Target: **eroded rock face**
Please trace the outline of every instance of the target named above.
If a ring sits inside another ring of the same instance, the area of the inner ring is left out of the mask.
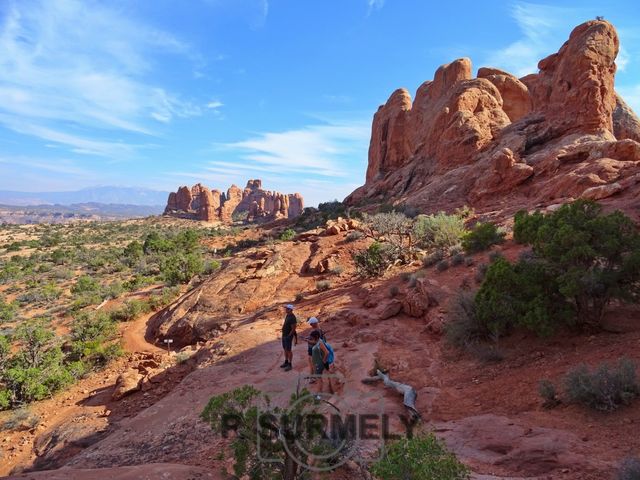
[[[470,59],[463,58],[438,68],[432,81],[426,81],[418,89],[413,102],[405,89],[396,90],[374,116],[366,183],[347,197],[346,202],[352,205],[374,201],[410,204],[425,209],[451,209],[467,204],[486,208],[507,204],[514,209],[579,197],[588,189],[618,182],[621,187],[613,186],[590,191],[586,196],[605,198],[628,191],[626,179],[640,173],[640,121],[614,90],[615,60],[619,47],[618,37],[614,27],[606,21],[594,20],[578,26],[558,52],[540,61],[539,72],[519,79],[504,71],[485,67],[478,69],[478,78],[472,78]]]
[[[258,179],[248,180],[247,186],[243,190],[233,184],[226,193],[216,190],[212,190],[201,184],[197,184],[190,188],[184,186],[179,188],[177,192],[170,193],[164,214],[168,215],[195,219],[210,222],[220,221],[231,224],[234,214],[246,212],[249,221],[264,220],[272,220],[282,218],[294,218],[300,215],[304,209],[303,197],[299,193],[287,194],[262,189],[262,182]]]

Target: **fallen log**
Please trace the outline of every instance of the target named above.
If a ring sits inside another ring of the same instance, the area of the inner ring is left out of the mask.
[[[413,420],[421,419],[421,414],[416,410],[415,404],[417,397],[417,392],[412,386],[391,380],[389,376],[380,370],[376,370],[376,376],[366,378],[362,380],[363,383],[368,384],[374,383],[380,380],[382,380],[385,386],[393,389],[403,396],[403,404],[410,414]]]

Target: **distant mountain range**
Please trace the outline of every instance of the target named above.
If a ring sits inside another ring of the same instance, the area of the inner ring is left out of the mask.
[[[0,204],[16,206],[57,205],[72,205],[92,203],[97,204],[149,206],[158,207],[161,212],[167,201],[169,192],[141,188],[105,186],[88,188],[75,191],[53,192],[34,192],[0,191]]]
[[[164,208],[160,206],[113,204],[107,204],[91,202],[67,205],[54,205],[12,206],[0,204],[0,224],[66,223],[80,221],[122,220],[132,218],[138,218],[161,214]]]

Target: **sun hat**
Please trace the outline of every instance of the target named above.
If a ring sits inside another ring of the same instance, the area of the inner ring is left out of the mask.
[[[291,304],[287,304],[285,307],[285,308],[290,310],[294,310],[294,306]]]
[[[319,322],[317,318],[315,317],[310,317],[307,322],[308,323],[312,325],[314,324],[318,324]]]

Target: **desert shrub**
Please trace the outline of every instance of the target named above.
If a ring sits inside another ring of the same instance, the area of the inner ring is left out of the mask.
[[[614,299],[637,301],[640,287],[640,238],[635,223],[619,211],[604,215],[599,205],[593,201],[580,200],[566,205],[547,215],[536,213],[530,215],[525,212],[518,213],[514,227],[518,232],[518,240],[532,245],[535,256],[545,263],[556,280],[559,293],[575,306],[575,320],[581,326],[590,328],[599,327],[605,307]]]
[[[207,262],[206,262],[203,273],[209,275],[215,272],[221,268],[221,262],[217,260],[214,259]]]
[[[521,210],[515,214],[514,218],[513,237],[516,242],[522,244],[528,244],[532,243],[537,235],[538,231],[544,222],[544,215],[538,211],[530,214],[523,210]]]
[[[439,273],[448,269],[450,265],[448,260],[447,259],[443,259],[436,264],[436,269]]]
[[[40,422],[40,417],[31,412],[28,408],[25,407],[14,410],[0,425],[0,431],[11,431],[21,429],[25,429],[30,430],[36,427]]]
[[[324,221],[331,219],[335,219],[339,217],[343,217],[347,214],[346,206],[341,202],[337,200],[333,200],[335,201],[319,203],[318,209]]]
[[[564,379],[565,392],[569,401],[582,404],[596,410],[605,411],[613,411],[624,405],[627,405],[640,394],[640,385],[637,378],[636,367],[630,359],[621,359],[616,365],[603,363],[592,371],[585,365],[581,365],[567,373]]]
[[[469,470],[461,463],[457,459],[454,454],[448,451],[444,443],[436,438],[434,434],[418,435],[411,438],[404,438],[391,444],[381,458],[371,466],[371,472],[378,478],[382,480],[403,480],[407,479],[424,480],[465,480],[470,478]]]
[[[327,280],[321,280],[317,282],[316,283],[316,289],[320,292],[329,290],[331,287],[331,283]]]
[[[118,344],[110,342],[114,339],[117,329],[111,315],[104,312],[96,312],[94,313],[80,313],[74,320],[71,327],[71,333],[72,343],[69,359],[82,362],[86,369],[104,365],[121,354],[122,350]]]
[[[305,297],[305,294],[302,292],[300,292],[295,295],[295,301],[298,302],[302,301]]]
[[[175,362],[178,364],[184,364],[189,361],[189,359],[195,354],[192,352],[182,351],[184,352],[179,352],[175,357]]]
[[[551,408],[555,406],[559,403],[556,386],[550,380],[544,379],[539,382],[538,387],[538,392],[540,396],[543,400],[543,406],[546,408]]]
[[[74,378],[71,372],[64,364],[64,355],[60,348],[55,342],[55,332],[45,329],[43,320],[37,319],[21,324],[15,331],[14,338],[18,343],[18,350],[10,357],[8,352],[3,355],[3,365],[0,369],[0,382],[4,387],[0,393],[1,401],[5,408],[47,398],[57,391],[73,382]]]
[[[451,344],[458,347],[465,347],[485,340],[490,337],[490,332],[485,324],[480,321],[477,315],[475,303],[474,294],[468,291],[461,290],[450,301],[447,312],[447,321],[444,326],[445,339]]]
[[[332,268],[331,267],[330,273],[334,274],[335,275],[339,275],[343,273],[345,268],[340,265],[337,265]]]
[[[177,253],[164,258],[161,265],[161,271],[164,278],[170,285],[176,285],[180,283],[188,283],[194,276],[203,272],[204,268],[204,264],[200,255],[193,253]]]
[[[491,251],[488,256],[490,262],[493,262],[499,259],[504,258],[504,256],[500,251],[496,250],[492,251]]]
[[[140,315],[151,311],[151,302],[145,300],[129,299],[119,308],[110,313],[111,318],[115,321],[129,321],[134,319]]]
[[[620,467],[618,471],[616,476],[616,480],[640,480],[640,458],[627,458],[621,462]]]
[[[471,230],[464,234],[462,241],[462,246],[467,253],[475,253],[486,250],[492,245],[501,243],[504,241],[505,233],[498,229],[496,225],[489,222],[485,223],[479,222]]]
[[[537,262],[518,263],[514,265],[503,258],[499,258],[490,265],[475,299],[478,317],[495,336],[506,334],[513,326],[520,326],[529,329],[542,336],[551,334],[559,324],[566,323],[573,317],[570,306],[558,292],[558,284],[545,264]]]
[[[373,242],[367,249],[361,250],[354,254],[354,261],[358,274],[364,277],[381,276],[387,268],[393,263],[393,247],[379,242]]]
[[[132,266],[141,259],[144,255],[144,250],[143,246],[140,242],[136,241],[132,241],[123,249],[124,260],[127,265]]]
[[[151,295],[147,301],[149,306],[150,310],[158,310],[165,307],[173,302],[180,293],[180,289],[177,285],[173,287],[164,287],[160,294],[155,294]]]
[[[464,262],[465,266],[469,267],[474,265],[475,262],[474,261],[473,257],[469,256],[467,256],[464,258]]]
[[[366,215],[364,218],[364,226],[369,229],[370,236],[380,241],[384,241],[389,243],[397,248],[411,247],[413,235],[412,226],[412,220],[402,213],[394,212],[388,213],[380,213],[373,215]]]
[[[444,259],[444,252],[441,250],[437,250],[432,253],[424,257],[423,262],[423,266],[426,268],[435,265]]]
[[[346,234],[345,240],[348,242],[353,242],[358,240],[364,238],[364,233],[358,230],[353,230]]]
[[[488,269],[488,265],[486,263],[482,263],[480,264],[479,264],[476,270],[474,277],[477,283],[481,283],[483,280],[485,276]]]
[[[444,249],[458,245],[461,241],[465,233],[464,218],[456,214],[448,215],[443,212],[440,212],[434,215],[422,215],[418,216],[413,226],[413,230],[417,243],[422,246],[428,248]]]
[[[315,466],[329,471],[341,458],[328,454],[336,451],[323,428],[299,428],[295,430],[292,421],[303,413],[308,417],[319,415],[315,413],[317,402],[311,394],[305,389],[293,393],[290,398],[289,405],[284,408],[273,405],[268,396],[248,385],[211,398],[201,414],[201,418],[209,424],[213,430],[226,436],[227,432],[223,431],[225,423],[222,419],[232,417],[235,421],[235,433],[232,438],[230,448],[234,461],[233,469],[235,478],[270,479],[283,478],[288,480],[301,479],[305,472],[300,472],[297,461],[307,465],[312,455]],[[269,419],[269,425],[266,429],[262,421],[265,417]],[[254,434],[262,425],[262,432],[260,436]],[[266,463],[263,458],[277,459]],[[277,435],[283,431],[286,435]],[[337,439],[342,442],[347,439]]]
[[[396,285],[394,285],[390,287],[389,293],[391,298],[392,298],[396,297],[399,293],[399,287]]]
[[[465,258],[464,254],[460,253],[456,253],[458,254],[453,255],[450,259],[451,266],[457,266],[462,264],[465,262]]]
[[[89,276],[82,276],[77,279],[75,284],[71,288],[71,293],[76,295],[88,292],[96,292],[100,290],[100,285],[96,280]]]
[[[13,303],[7,302],[0,296],[0,323],[8,322],[12,321],[15,317],[18,311],[17,306]]]
[[[295,230],[291,229],[293,228],[289,228],[285,230],[280,234],[279,239],[282,241],[288,241],[293,240],[294,237],[295,239],[296,234]]]

